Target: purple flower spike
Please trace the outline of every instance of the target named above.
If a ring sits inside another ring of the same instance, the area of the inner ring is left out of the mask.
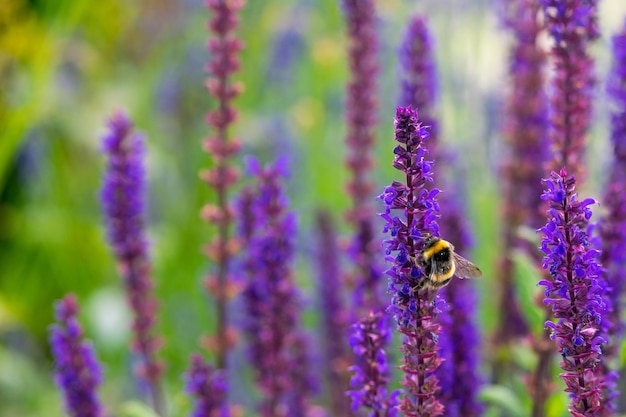
[[[608,91],[613,100],[615,106],[611,119],[611,139],[613,146],[613,162],[602,205],[606,208],[606,214],[600,223],[600,233],[603,248],[601,259],[604,268],[608,287],[608,303],[611,308],[608,314],[609,337],[612,343],[607,346],[605,353],[608,363],[618,355],[618,347],[624,335],[624,325],[621,319],[623,311],[624,279],[626,275],[626,198],[626,132],[626,22],[621,32],[613,37],[613,67],[608,86]],[[609,388],[610,407],[615,407],[612,403],[618,393],[613,385],[617,375],[606,369]]]
[[[604,378],[599,371],[602,367],[602,345],[607,342],[604,338],[603,317],[607,310],[603,297],[606,287],[601,275],[602,269],[598,262],[599,253],[590,243],[591,228],[589,224],[591,213],[590,205],[596,202],[592,199],[578,200],[575,191],[575,178],[566,174],[564,169],[558,174],[554,172],[545,182],[546,188],[541,198],[549,203],[548,222],[540,231],[545,235],[540,246],[545,255],[542,267],[550,272],[550,277],[539,282],[545,289],[546,296],[544,302],[552,308],[556,322],[546,321],[546,327],[550,329],[563,359],[560,364],[564,371],[561,375],[571,399],[569,410],[574,416],[604,416],[604,407],[601,396],[604,390]]]
[[[434,115],[433,106],[436,99],[436,75],[434,58],[432,53],[433,41],[428,29],[426,16],[414,16],[409,22],[399,53],[401,88],[400,106],[409,106],[419,110],[421,120],[423,125],[430,126],[430,143],[429,147],[431,154],[435,155],[438,142],[438,130],[437,121]]]
[[[307,353],[303,351],[307,344],[301,340],[305,336],[298,331],[301,299],[294,282],[292,267],[296,229],[296,220],[294,214],[288,211],[288,201],[284,191],[283,176],[286,168],[280,163],[263,167],[253,158],[249,163],[249,171],[258,181],[255,191],[246,191],[240,202],[244,224],[240,227],[246,255],[244,262],[247,278],[244,296],[247,312],[247,320],[245,330],[249,340],[251,361],[255,369],[256,380],[263,399],[259,407],[259,414],[264,417],[292,415],[293,404],[309,404],[305,396],[307,377],[303,375],[302,365],[297,358],[307,357]],[[298,397],[294,398],[291,391],[295,386]],[[299,352],[294,352],[293,346],[300,346]],[[307,410],[298,410],[303,413]]]
[[[144,230],[145,189],[144,154],[143,139],[140,135],[132,134],[133,125],[124,113],[118,112],[112,116],[108,123],[109,131],[103,138],[103,149],[108,158],[108,163],[104,178],[101,198],[105,216],[109,240],[117,259],[118,267],[123,278],[129,303],[134,316],[132,326],[134,334],[132,349],[138,355],[140,362],[135,370],[137,377],[146,382],[151,402],[157,413],[162,414],[163,407],[159,384],[162,367],[156,356],[160,341],[152,335],[155,322],[156,301],[152,293],[153,285],[151,274],[151,263],[148,256],[147,243]]]
[[[228,417],[230,414],[227,403],[227,382],[221,371],[214,370],[212,366],[206,363],[204,359],[198,354],[194,354],[191,359],[191,367],[185,376],[187,381],[186,385],[186,389],[194,398],[194,409],[191,415],[193,417]]]
[[[347,187],[352,200],[352,206],[345,216],[354,228],[355,233],[349,249],[349,253],[356,267],[352,279],[354,283],[354,309],[359,317],[371,309],[377,310],[382,307],[382,289],[379,284],[381,273],[380,267],[376,262],[379,256],[379,245],[375,238],[373,221],[375,213],[372,201],[373,184],[368,178],[374,162],[371,154],[375,138],[377,107],[376,91],[379,68],[377,61],[378,40],[376,26],[375,4],[373,0],[341,0],[347,23],[349,68],[350,72],[346,102],[347,116],[347,134],[346,139],[348,154],[346,161],[351,177]]]
[[[317,264],[319,295],[325,355],[325,370],[331,404],[332,415],[341,416],[347,416],[349,412],[349,402],[344,393],[349,387],[347,368],[352,359],[348,354],[348,345],[346,341],[348,326],[348,313],[346,309],[340,269],[339,250],[336,233],[331,216],[328,212],[323,211],[318,213],[317,220],[317,229],[319,234],[316,260]]]
[[[239,23],[238,11],[244,6],[244,0],[206,0],[206,6],[213,15],[208,25],[212,36],[207,45],[212,58],[206,69],[210,76],[206,84],[207,89],[216,102],[215,109],[207,113],[206,121],[213,129],[213,135],[203,140],[203,148],[212,158],[214,167],[200,171],[200,178],[216,193],[216,203],[203,206],[201,216],[207,221],[217,227],[216,238],[206,246],[205,253],[216,266],[216,271],[207,277],[205,284],[215,298],[217,329],[211,344],[215,351],[217,367],[223,370],[227,364],[227,353],[234,343],[233,331],[228,327],[227,306],[230,294],[234,293],[234,283],[229,283],[229,265],[236,245],[231,236],[233,216],[229,201],[229,191],[239,178],[239,171],[229,162],[239,151],[241,147],[240,141],[229,136],[230,128],[236,120],[237,113],[231,102],[244,91],[242,84],[232,80],[232,75],[240,69],[239,52],[243,47],[243,43],[237,37],[235,33]]]
[[[77,319],[78,309],[77,301],[75,295],[69,295],[57,302],[55,316],[58,324],[51,326],[50,337],[50,342],[55,363],[55,377],[57,384],[63,392],[66,410],[71,417],[99,417],[104,414],[96,391],[102,380],[102,376],[100,366],[95,357],[92,346],[83,339],[83,332]]]
[[[368,316],[352,326],[353,332],[350,338],[350,343],[357,358],[357,364],[349,369],[355,373],[352,377],[351,386],[356,389],[347,392],[352,400],[352,410],[357,411],[362,408],[368,409],[368,417],[397,417],[397,397],[399,392],[394,392],[389,395],[387,391],[387,386],[389,382],[389,371],[385,349],[389,342],[391,336],[385,315],[379,312],[375,314],[370,312]]]
[[[432,180],[432,161],[427,160],[428,152],[423,143],[428,137],[428,130],[419,122],[417,111],[409,107],[398,107],[395,120],[395,140],[399,143],[394,150],[395,157],[393,166],[403,173],[406,183],[394,181],[379,197],[385,202],[385,212],[380,215],[386,220],[384,231],[392,236],[385,241],[387,258],[393,264],[386,273],[390,276],[389,290],[393,294],[390,310],[396,317],[400,331],[406,336],[401,349],[404,355],[401,369],[404,373],[403,385],[408,389],[398,408],[407,416],[432,417],[442,415],[444,408],[435,395],[440,388],[435,372],[441,362],[438,353],[437,342],[441,326],[435,321],[439,311],[437,295],[433,301],[432,295],[427,288],[417,289],[423,278],[423,273],[410,258],[418,258],[423,246],[426,234],[439,235],[439,230],[436,220],[439,216],[439,207],[435,197],[440,190],[425,188]],[[399,210],[400,215],[394,215]]]
[[[551,137],[555,156],[550,168],[557,170],[564,167],[581,182],[585,174],[584,167],[585,138],[589,129],[592,113],[592,96],[595,82],[593,72],[594,63],[587,51],[589,43],[599,37],[597,18],[597,0],[541,0],[548,29],[554,43],[551,53],[555,64],[551,98]]]

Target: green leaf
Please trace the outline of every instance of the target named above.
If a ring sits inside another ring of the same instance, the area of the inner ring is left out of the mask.
[[[482,389],[479,395],[480,400],[488,404],[498,406],[504,409],[513,417],[523,417],[529,414],[524,408],[518,397],[507,387],[499,385],[489,385]]]
[[[154,410],[145,404],[141,402],[133,400],[123,403],[120,408],[120,412],[118,415],[121,417],[159,417]]]

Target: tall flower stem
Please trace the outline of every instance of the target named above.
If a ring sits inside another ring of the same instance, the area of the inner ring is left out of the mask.
[[[349,49],[348,54],[350,74],[346,102],[347,116],[347,131],[346,142],[348,151],[347,162],[351,177],[347,190],[352,198],[352,206],[346,216],[354,228],[355,234],[350,247],[350,253],[356,267],[356,272],[354,277],[355,291],[354,309],[360,317],[372,309],[377,310],[382,306],[380,282],[380,267],[376,263],[378,244],[375,238],[373,222],[375,215],[374,209],[371,203],[373,186],[368,177],[374,162],[371,154],[375,138],[377,106],[376,91],[379,68],[376,56],[378,45],[375,17],[375,6],[373,0],[341,0],[346,15]]]
[[[238,12],[244,5],[243,0],[207,0],[206,5],[214,15],[208,26],[213,36],[209,42],[209,51],[213,56],[207,68],[211,77],[207,83],[208,91],[218,102],[217,108],[207,114],[207,123],[215,130],[215,136],[205,139],[203,144],[204,150],[212,156],[214,164],[212,168],[201,172],[200,176],[216,193],[216,204],[207,204],[202,211],[203,218],[217,226],[217,234],[216,239],[207,246],[206,254],[216,265],[217,271],[207,278],[207,286],[216,298],[216,308],[217,332],[215,345],[216,362],[219,369],[225,368],[227,364],[227,353],[232,342],[228,325],[227,308],[228,294],[232,293],[229,287],[229,265],[235,246],[231,238],[232,211],[229,203],[228,190],[238,179],[237,170],[230,165],[230,160],[239,150],[240,142],[229,137],[229,130],[236,118],[236,112],[231,103],[242,91],[242,86],[232,81],[232,74],[238,70],[240,65],[238,53],[242,48],[242,42],[233,34],[238,24]]]
[[[100,366],[95,357],[92,346],[84,341],[82,329],[77,319],[78,305],[75,295],[68,295],[56,303],[56,319],[59,323],[51,326],[50,335],[50,342],[55,363],[55,379],[64,395],[66,412],[72,417],[100,417],[104,415],[101,403],[97,394],[97,389],[102,381],[102,374]]]
[[[164,415],[164,407],[160,383],[162,365],[157,358],[157,348],[161,342],[152,334],[155,322],[156,301],[153,294],[153,283],[144,228],[144,200],[145,186],[144,182],[143,141],[141,136],[132,134],[132,124],[124,113],[118,112],[109,119],[109,132],[103,139],[103,148],[108,157],[108,164],[104,178],[101,198],[108,230],[108,238],[116,256],[119,270],[123,278],[129,303],[134,316],[132,328],[135,334],[131,349],[139,356],[140,363],[135,369],[135,373],[139,379],[146,383],[150,402],[158,414]]]
[[[554,76],[552,80],[553,92],[550,98],[551,108],[551,135],[554,157],[550,167],[553,171],[564,167],[581,182],[585,178],[584,163],[585,139],[590,125],[592,113],[592,94],[595,81],[593,73],[594,62],[587,52],[590,42],[599,37],[597,18],[597,0],[541,0],[547,27],[553,42],[551,57],[554,62]]]
[[[400,403],[399,410],[407,416],[432,417],[442,415],[444,410],[436,395],[439,385],[435,372],[441,362],[438,353],[437,343],[440,327],[436,320],[439,310],[437,296],[430,293],[428,289],[419,285],[424,278],[423,271],[411,260],[418,257],[424,244],[426,234],[439,235],[439,229],[435,219],[439,216],[439,207],[435,198],[439,190],[426,188],[427,183],[432,181],[432,161],[427,160],[428,153],[423,143],[428,137],[427,129],[419,122],[417,112],[410,107],[399,107],[396,112],[395,125],[395,140],[399,143],[394,149],[395,158],[392,165],[404,174],[404,182],[395,181],[385,189],[380,198],[385,203],[385,211],[381,215],[386,222],[384,232],[390,233],[391,238],[385,241],[387,260],[393,264],[386,272],[390,276],[389,289],[392,294],[392,303],[390,309],[396,317],[399,331],[406,336],[401,349],[404,356],[401,369],[404,373],[403,383],[407,391]],[[393,214],[400,211],[400,216]]]
[[[571,400],[569,411],[576,416],[604,416],[602,397],[604,389],[604,378],[597,370],[602,368],[602,345],[607,342],[604,338],[605,331],[603,327],[606,308],[603,297],[606,287],[601,275],[602,269],[598,261],[599,251],[592,248],[589,221],[592,214],[589,206],[596,202],[592,199],[578,200],[575,191],[575,179],[562,170],[559,174],[553,172],[545,182],[547,188],[542,196],[550,205],[548,223],[540,230],[544,235],[540,249],[545,253],[543,268],[550,271],[550,278],[539,282],[545,289],[545,301],[552,309],[557,322],[547,321],[545,326],[551,330],[562,358],[561,365],[564,371],[561,375],[566,384]]]

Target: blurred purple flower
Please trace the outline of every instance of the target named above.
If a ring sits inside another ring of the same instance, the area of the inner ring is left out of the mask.
[[[429,31],[426,16],[415,16],[410,19],[399,52],[401,93],[400,106],[410,106],[419,111],[421,123],[425,126],[429,126],[430,140],[429,150],[434,157],[437,153],[439,134],[438,124],[434,114],[434,106],[436,99],[436,76],[435,61],[433,55],[433,40]]]
[[[395,391],[389,394],[387,390],[390,372],[385,349],[391,338],[391,333],[384,313],[371,313],[352,326],[352,334],[350,338],[350,343],[358,362],[349,368],[354,373],[351,380],[351,385],[354,389],[347,392],[352,400],[352,410],[356,412],[360,409],[366,409],[368,417],[394,417],[398,415],[397,407],[399,391]]]
[[[230,414],[227,403],[227,382],[221,371],[215,370],[198,354],[194,354],[191,358],[191,366],[185,376],[187,382],[186,389],[195,399],[194,408],[191,417],[228,417]]]
[[[348,364],[352,362],[352,357],[348,355],[348,345],[347,341],[348,329],[348,312],[346,311],[343,287],[341,276],[338,246],[336,232],[330,213],[321,210],[316,219],[318,234],[318,247],[315,259],[317,263],[319,297],[325,358],[324,370],[328,384],[332,415],[345,416],[349,415],[349,401],[344,392],[349,388],[349,380],[347,370]]]
[[[55,316],[58,323],[51,326],[50,333],[50,342],[54,359],[55,375],[56,383],[63,392],[66,411],[71,417],[98,417],[104,414],[97,392],[98,387],[102,381],[102,373],[90,343],[86,342],[83,337],[83,332],[77,319],[78,309],[78,304],[75,296],[71,294],[56,303],[56,311]]]
[[[447,302],[447,308],[443,308],[439,318],[443,331],[439,337],[440,355],[444,360],[436,372],[441,385],[440,401],[444,404],[446,417],[477,417],[482,415],[483,407],[478,401],[478,392],[484,382],[479,372],[480,339],[476,321],[476,310],[477,300],[474,281],[466,280],[456,280],[452,284],[445,287],[440,291],[441,295]],[[442,236],[454,243],[456,251],[462,254],[467,253],[471,246],[471,238],[469,226],[465,220],[464,194],[458,181],[452,184],[448,179],[445,189],[449,191],[442,194],[440,203],[442,215],[441,228]],[[456,165],[449,157],[445,162]],[[464,178],[458,172],[453,178]]]
[[[606,285],[601,275],[602,269],[598,261],[599,253],[589,242],[591,230],[589,223],[592,213],[589,206],[596,202],[590,198],[579,201],[575,192],[575,178],[563,170],[558,174],[554,172],[545,182],[546,188],[541,198],[549,203],[548,222],[540,231],[545,234],[540,247],[545,254],[543,268],[550,272],[550,277],[539,282],[545,289],[545,303],[551,307],[557,322],[547,321],[546,325],[551,331],[562,357],[561,366],[564,371],[561,375],[571,399],[569,410],[575,416],[604,416],[602,397],[604,386],[604,378],[599,371],[602,364],[602,345],[607,342],[604,338],[603,319],[606,309],[603,297]]]
[[[151,403],[157,412],[161,415],[163,408],[159,382],[163,367],[156,357],[159,341],[153,334],[157,303],[152,293],[153,285],[151,274],[151,263],[148,256],[147,245],[144,229],[145,191],[144,152],[143,139],[140,135],[132,134],[133,127],[131,122],[123,112],[116,112],[109,121],[109,131],[102,139],[103,149],[108,158],[108,164],[104,175],[101,198],[109,240],[117,259],[118,267],[123,278],[129,303],[134,316],[132,328],[134,333],[132,349],[139,357],[140,362],[135,371],[136,375],[147,384]]]
[[[439,190],[426,188],[428,182],[432,182],[432,161],[427,160],[428,152],[423,143],[428,137],[427,129],[418,121],[418,112],[410,108],[398,107],[395,120],[395,140],[400,143],[394,148],[395,156],[393,166],[403,173],[406,183],[394,181],[380,196],[385,205],[385,212],[381,214],[386,223],[383,231],[392,237],[385,241],[387,258],[393,264],[386,272],[390,277],[389,289],[392,294],[392,303],[389,309],[396,317],[400,331],[406,336],[401,349],[404,355],[401,369],[404,373],[403,385],[408,389],[398,408],[407,416],[438,416],[443,414],[444,408],[434,394],[440,389],[435,372],[442,360],[438,356],[437,342],[441,326],[435,321],[439,312],[437,297],[432,301],[432,295],[427,288],[416,289],[424,278],[422,270],[410,259],[419,257],[426,234],[440,235],[436,220],[439,216],[439,206],[435,198]],[[394,211],[401,211],[401,216],[394,215]]]
[[[587,52],[588,44],[599,36],[597,20],[597,0],[541,0],[547,27],[554,43],[551,53],[554,63],[554,74],[552,82],[551,107],[551,135],[554,157],[550,167],[554,170],[564,167],[581,182],[585,176],[584,163],[585,137],[588,132],[592,114],[592,98],[595,81],[593,73],[594,62]]]
[[[375,239],[374,224],[375,213],[372,201],[373,183],[368,179],[374,162],[371,154],[375,138],[377,107],[376,91],[379,68],[377,61],[378,39],[376,27],[375,5],[373,0],[342,0],[342,7],[346,17],[348,41],[348,55],[350,74],[347,91],[346,108],[347,131],[346,138],[348,153],[346,161],[351,177],[347,187],[352,200],[352,206],[345,216],[356,230],[349,249],[349,253],[355,264],[356,268],[352,278],[354,282],[354,309],[357,317],[367,313],[370,309],[377,310],[382,307],[381,268],[375,261],[379,256],[379,242]]]
[[[259,408],[260,415],[267,417],[299,415],[307,410],[294,410],[289,404],[308,404],[308,398],[293,397],[295,386],[299,396],[308,395],[303,388],[307,377],[291,371],[303,365],[296,361],[308,353],[298,352],[297,358],[292,347],[297,345],[304,349],[306,345],[300,339],[305,336],[298,331],[301,301],[295,284],[291,266],[294,255],[294,241],[296,233],[296,220],[294,214],[287,210],[288,203],[282,178],[286,172],[284,159],[263,168],[256,159],[249,159],[249,170],[258,182],[253,192],[252,205],[242,204],[250,212],[246,215],[255,227],[251,231],[245,224],[240,230],[251,234],[241,240],[247,243],[245,265],[248,281],[244,291],[247,313],[245,330],[249,340],[251,360],[255,370],[257,383],[263,398]]]
[[[213,159],[213,167],[202,171],[199,177],[216,192],[216,204],[207,204],[202,210],[202,218],[217,226],[217,235],[213,241],[207,245],[205,253],[217,265],[217,271],[209,276],[206,283],[207,287],[215,297],[216,303],[217,328],[213,346],[216,351],[216,360],[218,369],[224,369],[227,364],[227,353],[234,341],[228,326],[227,305],[229,294],[233,293],[231,285],[228,281],[229,265],[235,245],[230,236],[230,230],[233,218],[228,199],[228,191],[238,179],[239,173],[229,162],[232,157],[237,154],[241,146],[240,142],[229,136],[229,129],[235,120],[237,114],[231,103],[243,90],[242,84],[231,81],[232,75],[239,70],[240,65],[238,53],[244,46],[234,33],[239,23],[238,12],[244,5],[244,0],[206,0],[206,6],[213,14],[208,26],[212,36],[207,45],[212,58],[207,67],[210,77],[206,84],[209,93],[217,102],[216,109],[208,112],[206,118],[207,122],[215,131],[214,136],[204,139],[203,148]]]
[[[602,249],[601,262],[606,272],[608,303],[610,307],[607,322],[610,341],[605,350],[607,364],[619,355],[619,346],[624,334],[624,324],[621,319],[623,310],[623,299],[625,287],[623,281],[626,273],[626,118],[626,21],[621,32],[613,37],[613,67],[611,76],[608,83],[608,91],[615,106],[611,118],[611,137],[614,158],[603,200],[606,213],[600,224],[600,234],[602,241]],[[614,386],[618,376],[606,367],[609,403],[613,412],[613,401],[617,396],[618,392]]]

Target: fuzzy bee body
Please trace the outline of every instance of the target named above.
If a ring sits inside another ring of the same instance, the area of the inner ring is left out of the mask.
[[[471,262],[459,255],[454,250],[454,246],[449,242],[434,236],[430,236],[426,238],[423,249],[420,255],[417,259],[417,263],[422,269],[425,277],[418,286],[436,290],[440,289],[449,283],[453,276],[460,278],[478,278],[482,276],[480,269]]]

